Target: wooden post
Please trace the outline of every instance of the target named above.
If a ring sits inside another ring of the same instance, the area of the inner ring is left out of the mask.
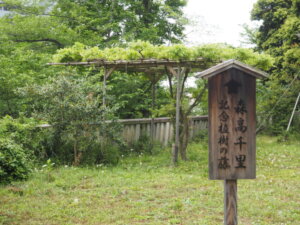
[[[156,85],[155,78],[155,74],[152,76],[154,76],[152,80],[152,101],[151,105],[152,109],[151,116],[151,135],[152,145],[154,142],[154,117],[153,112],[155,108],[155,83]]]
[[[180,132],[179,134],[180,128],[180,114],[181,100],[180,102],[181,95],[182,77],[185,71],[185,69],[184,67],[181,71],[181,68],[179,68],[177,74],[176,79],[177,77],[177,81],[176,100],[176,108],[175,127],[175,143],[173,147],[173,164],[176,164],[178,161],[178,156],[179,148],[180,136],[179,138]]]
[[[180,72],[178,72],[177,77],[177,83],[176,100],[176,107],[175,124],[175,142],[173,146],[173,155],[172,153],[173,159],[173,164],[176,164],[178,161],[179,142],[179,131],[180,107],[180,81],[181,75],[180,77]]]
[[[179,144],[180,140],[179,137],[180,121],[180,117],[181,99],[181,90],[183,83],[182,84],[183,73],[184,75],[186,71],[186,67],[180,68],[182,67],[179,67],[177,73],[174,68],[170,66],[167,66],[167,68],[172,75],[177,78],[177,82],[176,99],[176,104],[175,127],[175,142],[172,146],[172,160],[173,164],[177,164],[178,160]]]
[[[236,225],[238,224],[237,217],[237,180],[224,180],[224,225]]]
[[[103,107],[106,107],[106,76],[107,72],[105,69],[105,73],[103,77],[103,100],[102,98]]]
[[[103,78],[103,97],[102,99],[103,103],[103,107],[106,107],[106,81],[107,79],[112,73],[116,68],[115,66],[113,67],[108,70],[105,67],[105,72]]]
[[[298,96],[293,109],[292,114],[289,121],[287,128],[286,132],[287,131],[289,131],[290,126],[293,119],[294,114],[298,104],[300,96],[300,91],[298,95]]]

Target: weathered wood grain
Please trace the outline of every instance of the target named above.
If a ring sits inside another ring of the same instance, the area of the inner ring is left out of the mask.
[[[141,131],[140,133],[141,129],[140,130],[141,125],[140,124],[136,124],[138,125],[135,125],[135,132],[134,136],[135,136],[134,140],[137,141],[138,141],[138,140],[141,135]]]
[[[224,183],[224,225],[236,225],[238,224],[237,217],[237,180],[225,180]]]
[[[165,135],[166,131],[167,133],[166,127],[166,123],[162,123],[160,127],[160,130],[159,143],[164,143]]]
[[[151,138],[151,133],[152,121],[153,123],[153,134],[154,140],[160,143],[165,146],[173,140],[174,136],[174,130],[173,123],[170,117],[164,117],[160,118],[154,118],[128,119],[124,119],[116,121],[123,124],[123,128],[121,134],[124,139],[127,143],[132,143],[140,138],[140,137],[145,135]],[[188,118],[191,120],[191,128],[194,132],[190,134],[192,138],[199,133],[199,129],[207,129],[208,116],[192,116]],[[52,127],[50,124],[44,124],[37,126],[40,128],[44,128],[46,129]],[[92,126],[97,126],[97,124],[89,124]],[[200,123],[205,125],[199,126]],[[109,123],[113,121],[105,121]]]
[[[254,77],[234,68],[233,68],[209,78],[209,160],[209,175],[210,179],[254,179],[256,175],[256,150],[255,131],[256,127],[255,108],[256,103],[255,96],[255,90],[256,82]],[[220,126],[225,126],[226,123],[229,132],[223,135],[228,138],[228,145],[226,146],[218,144],[222,134],[219,130]],[[233,80],[240,84],[236,93],[229,93],[229,89],[225,84]],[[242,114],[241,113],[237,113],[235,108],[238,106],[241,99],[245,105],[247,112]],[[247,127],[245,133],[237,130],[239,120],[243,120],[243,126]],[[220,101],[227,101],[229,109],[225,110],[220,108]],[[224,111],[229,117],[227,121],[225,122],[220,121],[220,116]],[[226,168],[220,168],[220,163],[222,159],[227,161],[228,167]],[[241,156],[244,161],[242,165],[245,167],[239,166],[237,157]],[[227,149],[227,153],[225,155],[221,150],[223,147]],[[241,146],[236,143],[240,142],[240,137],[242,142]]]
[[[165,133],[165,137],[163,145],[166,146],[167,146],[169,140],[169,136],[170,130],[169,132],[170,128],[170,122],[166,122],[165,130],[166,128]]]
[[[143,134],[151,138],[151,127],[153,124],[153,137],[155,142],[161,143],[164,147],[173,140],[174,136],[174,128],[170,118],[163,118],[147,119],[149,118],[144,119],[120,120],[123,125],[122,137],[124,138],[127,143],[132,143],[138,140]],[[190,118],[190,130],[194,130],[190,134],[192,138],[199,133],[200,129],[206,129],[207,121],[207,116],[194,116]]]

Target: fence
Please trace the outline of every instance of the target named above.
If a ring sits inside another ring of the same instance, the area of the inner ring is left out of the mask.
[[[128,143],[132,143],[138,140],[141,136],[146,135],[153,138],[153,140],[162,144],[165,146],[172,140],[174,133],[173,123],[169,117],[165,117],[163,118],[158,118],[150,119],[152,118],[132,119],[127,119],[119,120],[124,126],[122,133],[123,137]],[[190,138],[193,138],[198,133],[202,130],[206,130],[208,126],[208,116],[193,116],[189,117],[190,123],[189,121],[190,127]]]
[[[156,118],[126,119],[122,119],[117,121],[124,125],[123,126],[122,136],[127,143],[132,143],[138,141],[140,137],[144,135],[149,137],[153,137],[153,140],[160,143],[165,146],[173,140],[174,132],[173,124],[170,117],[163,117],[161,118]],[[202,130],[207,130],[208,126],[208,116],[193,116],[189,117],[190,133],[190,138],[192,138],[198,134]],[[45,128],[52,127],[48,124],[44,124],[37,127]]]

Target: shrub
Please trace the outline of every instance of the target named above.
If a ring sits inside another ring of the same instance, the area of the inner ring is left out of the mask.
[[[121,141],[120,139],[120,127],[116,120],[114,113],[117,106],[113,105],[108,105],[104,106],[102,101],[103,97],[102,88],[100,84],[94,82],[88,77],[77,77],[72,75],[78,75],[76,71],[71,71],[72,73],[67,71],[62,73],[59,77],[53,79],[47,84],[40,86],[36,86],[33,92],[37,95],[33,100],[37,102],[43,102],[42,106],[35,114],[36,118],[46,119],[52,126],[48,129],[50,134],[47,139],[47,153],[46,158],[50,158],[57,163],[71,164],[75,165],[96,163],[104,161],[108,163],[115,163],[117,160],[117,153],[116,157],[107,152],[110,144],[106,145],[106,139],[110,139],[114,146],[111,151],[116,152],[115,144],[117,147]],[[106,95],[107,101],[110,97]],[[94,158],[89,156],[94,154]]]
[[[101,129],[100,123],[99,126],[102,132],[99,132],[99,130],[96,126],[90,127],[90,130],[85,130],[85,134],[80,136],[78,139],[78,164],[74,164],[74,156],[73,152],[74,148],[74,142],[73,138],[68,135],[68,130],[62,131],[62,137],[59,141],[60,145],[56,144],[56,148],[52,157],[57,163],[80,165],[110,164],[113,165],[117,164],[125,148],[125,146],[121,138],[116,137],[119,133],[120,128],[119,124],[113,125],[113,124],[108,128]],[[102,133],[105,132],[105,135]]]
[[[202,129],[198,131],[194,136],[192,140],[195,142],[208,143],[208,130],[206,129]]]
[[[162,144],[157,141],[152,141],[151,137],[145,134],[144,134],[140,136],[138,140],[134,142],[129,144],[126,148],[129,149],[129,152],[125,152],[125,154],[131,153],[135,153],[139,154],[143,153],[144,154],[157,154],[162,148]]]
[[[30,158],[26,153],[22,147],[22,146],[12,141],[12,140],[0,138],[0,182],[3,183],[9,183],[15,180],[22,180],[27,179],[31,170],[31,162]]]
[[[43,145],[46,135],[48,131],[37,128],[39,121],[32,118],[27,118],[21,115],[19,118],[15,119],[9,116],[4,116],[0,121],[0,183],[9,183],[15,180],[23,180],[27,178],[31,170],[33,163],[36,158],[41,159],[45,157],[46,151]]]
[[[15,119],[9,116],[4,116],[0,121],[0,138],[8,139],[22,147],[22,149],[32,156],[36,156],[39,158],[43,158],[45,155],[45,149],[42,144],[46,136],[47,130],[42,130],[36,126],[43,121],[38,121],[32,118],[27,118],[21,115],[19,118]]]

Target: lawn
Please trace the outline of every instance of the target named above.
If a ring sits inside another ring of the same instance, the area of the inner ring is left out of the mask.
[[[52,169],[46,167],[37,169],[28,181],[0,187],[0,224],[45,225],[64,224],[154,224],[184,224],[215,225],[223,223],[223,181],[208,181],[207,156],[207,144],[192,143],[189,148],[189,161],[174,168],[170,166],[170,155],[167,149],[155,156],[140,155],[122,159],[118,166],[108,167],[101,165],[91,168],[60,167]],[[260,136],[257,141],[257,180],[238,180],[238,214],[239,224],[246,225],[261,225],[270,224],[275,225],[300,224],[300,141],[280,142],[274,137]]]

